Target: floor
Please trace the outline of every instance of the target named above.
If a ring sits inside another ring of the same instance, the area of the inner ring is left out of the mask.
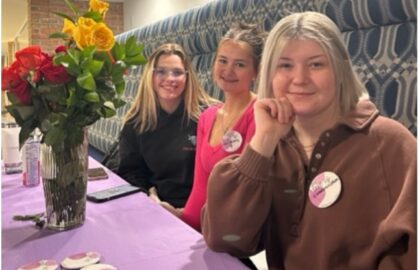
[[[259,270],[268,270],[268,267],[266,261],[265,255],[265,251],[263,251],[251,257],[251,259],[256,266]]]

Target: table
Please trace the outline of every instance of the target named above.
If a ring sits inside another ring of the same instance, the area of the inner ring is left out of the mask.
[[[23,264],[42,259],[51,259],[61,262],[66,256],[87,251],[96,251],[102,255],[101,262],[113,265],[120,270],[175,269],[190,270],[213,269],[222,270],[248,269],[236,259],[227,254],[213,252],[206,245],[201,235],[193,229],[152,201],[142,192],[102,203],[87,202],[86,208],[86,219],[83,226],[63,232],[56,232],[45,229],[37,229],[32,222],[13,221],[12,216],[18,214],[32,214],[43,212],[45,208],[42,188],[42,184],[35,187],[24,187],[21,183],[21,174],[3,175],[2,174],[2,270],[14,270]],[[107,180],[89,181],[87,193],[126,183],[120,177],[105,168],[110,176]],[[88,167],[98,167],[103,165],[90,158]]]

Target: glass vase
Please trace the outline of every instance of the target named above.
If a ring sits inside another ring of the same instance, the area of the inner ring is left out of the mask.
[[[88,158],[88,147],[87,134],[85,131],[84,142],[77,146],[72,146],[64,145],[62,151],[53,151],[52,147],[45,144],[41,145],[41,174],[43,181],[43,185],[46,209],[46,225],[48,229],[59,231],[68,230],[83,225],[85,218],[87,180]]]

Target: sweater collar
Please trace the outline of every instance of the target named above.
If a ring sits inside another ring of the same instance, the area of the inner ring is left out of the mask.
[[[375,118],[380,114],[376,107],[371,101],[367,100],[362,100],[357,103],[355,108],[342,118],[339,122],[339,124],[343,124],[347,126],[356,131],[362,130],[371,124]]]
[[[336,126],[343,125],[347,126],[352,129],[356,131],[360,131],[369,126],[379,114],[379,112],[376,107],[375,104],[368,100],[360,100],[356,105],[354,109],[352,110],[346,115],[339,120]],[[283,140],[288,140],[292,139],[296,137],[293,127],[290,132],[285,136]]]

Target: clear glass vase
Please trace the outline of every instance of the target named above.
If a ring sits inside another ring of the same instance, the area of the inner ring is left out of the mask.
[[[84,142],[77,146],[68,146],[64,145],[63,151],[56,152],[49,146],[45,144],[41,145],[41,174],[43,181],[43,185],[46,209],[46,225],[48,229],[59,231],[68,230],[83,225],[85,218],[87,180],[88,156],[88,147],[87,134],[85,131]]]

